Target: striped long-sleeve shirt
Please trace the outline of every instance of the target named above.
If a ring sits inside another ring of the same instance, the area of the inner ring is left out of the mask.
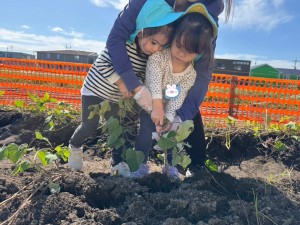
[[[115,70],[110,59],[109,53],[106,47],[95,61],[89,71],[85,79],[81,92],[82,95],[91,96],[97,96],[101,98],[116,102],[122,96],[117,85],[114,83],[121,78],[120,77]],[[127,43],[126,46],[130,61],[131,61],[135,74],[141,83],[143,83],[145,78],[145,73],[147,58],[148,58],[145,54],[141,54],[138,52],[136,42],[131,45]]]

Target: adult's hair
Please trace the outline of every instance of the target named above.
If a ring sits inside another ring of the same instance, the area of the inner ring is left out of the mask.
[[[229,19],[230,17],[230,13],[231,15],[231,12],[233,17],[234,9],[234,0],[225,0],[225,21],[226,23]]]
[[[177,47],[185,49],[187,52],[199,54],[203,54],[210,59],[210,64],[213,59],[213,48],[212,44],[213,38],[213,32],[212,27],[209,21],[202,14],[193,12],[195,13],[189,13],[183,16],[181,20],[178,21],[178,25],[175,29],[173,43],[174,41]]]

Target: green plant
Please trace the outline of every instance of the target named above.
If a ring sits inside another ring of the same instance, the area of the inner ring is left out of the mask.
[[[235,124],[236,123],[236,119],[230,116],[228,116],[225,121],[226,121],[228,129],[225,134],[225,145],[227,148],[229,150],[231,146],[231,132],[232,128]]]
[[[120,98],[118,102],[119,108],[118,113],[119,119],[111,117],[106,121],[102,127],[102,133],[108,132],[108,136],[107,143],[106,142],[107,147],[112,148],[118,149],[124,146],[122,155],[124,159],[129,166],[132,171],[138,170],[140,164],[144,161],[145,156],[144,153],[135,149],[131,148],[125,149],[125,142],[130,141],[128,137],[132,135],[137,125],[136,121],[131,121],[131,123],[125,122],[126,118],[131,114],[137,113],[133,107],[134,103],[134,99],[126,99]],[[164,134],[158,143],[158,144],[164,151],[166,154],[167,149],[172,149],[173,158],[172,163],[172,167],[178,164],[185,168],[190,164],[191,160],[186,154],[184,150],[185,146],[189,147],[189,145],[183,141],[189,136],[193,129],[193,121],[186,121],[181,124],[176,132],[172,131]],[[97,115],[104,117],[105,113],[109,112],[111,108],[109,101],[103,101],[101,104],[95,105],[89,107],[90,113],[88,118],[90,119]]]
[[[14,143],[12,143],[6,146],[1,147],[0,152],[0,160],[8,159],[12,163],[13,163],[15,167],[13,171],[13,175],[16,175],[25,171],[31,168],[37,169],[37,170],[45,172],[44,166],[46,166],[56,162],[60,157],[65,163],[70,155],[69,147],[64,146],[60,145],[55,147],[54,150],[48,139],[44,137],[40,132],[36,131],[35,135],[35,139],[29,144],[21,144],[20,146]],[[41,149],[37,149],[33,147],[29,147],[34,140],[42,140],[48,143],[50,147]],[[33,151],[34,155],[33,160],[26,154]]]
[[[276,222],[269,217],[267,215],[263,214],[261,210],[259,210],[258,194],[253,190],[254,201],[255,213],[257,225],[261,225],[264,224],[261,218],[265,218],[271,222],[272,224],[277,225],[279,225]]]
[[[15,101],[14,104],[15,107],[20,110],[28,110],[33,113],[35,113],[39,115],[47,113],[46,114],[48,115],[45,120],[45,130],[55,130],[57,126],[58,127],[62,127],[67,125],[75,118],[74,115],[79,113],[72,110],[71,105],[67,104],[63,102],[59,102],[56,98],[53,98],[47,93],[44,94],[43,97],[39,97],[35,94],[30,94],[32,93],[28,92],[28,95],[31,101],[28,105],[24,101],[18,100]]]
[[[172,150],[172,160],[171,165],[174,166],[179,165],[185,168],[191,163],[191,160],[184,150],[184,146],[191,147],[186,143],[184,141],[190,134],[193,130],[194,129],[194,125],[192,120],[187,120],[180,124],[177,130],[175,131],[171,131],[164,134],[162,136],[158,142],[158,146],[163,150],[164,154],[164,162],[166,170],[167,175],[168,175],[169,169],[169,164],[166,156],[168,151],[168,150]]]
[[[127,149],[125,143],[131,142],[129,136],[133,136],[135,128],[137,124],[136,121],[130,121],[131,115],[138,113],[133,107],[134,103],[134,99],[128,99],[120,98],[118,102],[119,109],[117,113],[118,119],[112,116],[106,120],[102,127],[102,133],[107,133],[108,135],[106,146],[109,148],[121,149],[123,146],[122,155],[123,158],[129,166],[132,171],[137,170],[139,166],[144,160],[145,156],[141,151],[137,151],[131,148]],[[100,116],[100,118],[104,118],[107,112],[111,111],[111,107],[109,101],[107,100],[95,105],[89,106],[90,113],[88,119],[92,119],[95,115]],[[133,145],[133,143],[130,144]]]

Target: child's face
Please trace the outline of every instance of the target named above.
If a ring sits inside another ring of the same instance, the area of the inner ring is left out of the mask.
[[[151,55],[157,52],[162,50],[167,43],[168,43],[169,39],[165,34],[159,33],[156,34],[151,36],[144,37],[143,38],[141,33],[139,33],[138,38],[139,36],[138,42],[141,49],[146,55]]]
[[[171,47],[171,56],[173,61],[177,61],[179,63],[187,63],[191,62],[195,59],[198,54],[190,52],[183,48],[176,45],[176,41],[173,41]]]

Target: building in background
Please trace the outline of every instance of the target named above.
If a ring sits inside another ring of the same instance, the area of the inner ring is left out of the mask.
[[[91,64],[97,59],[98,55],[97,53],[93,52],[82,51],[72,50],[58,50],[54,51],[37,51],[37,59],[39,60],[58,61],[65,62],[84,63]]]
[[[29,54],[20,52],[4,51],[0,51],[0,58],[9,58],[24,59],[35,59],[35,55],[33,54]]]
[[[300,70],[295,69],[275,68],[267,64],[261,64],[263,65],[258,65],[251,68],[250,75],[252,77],[257,77],[270,78],[281,79],[296,80],[300,80]]]
[[[214,61],[213,73],[220,74],[224,74],[242,76],[249,76],[250,71],[251,61],[246,60],[242,60],[222,59],[217,59],[217,57]]]

